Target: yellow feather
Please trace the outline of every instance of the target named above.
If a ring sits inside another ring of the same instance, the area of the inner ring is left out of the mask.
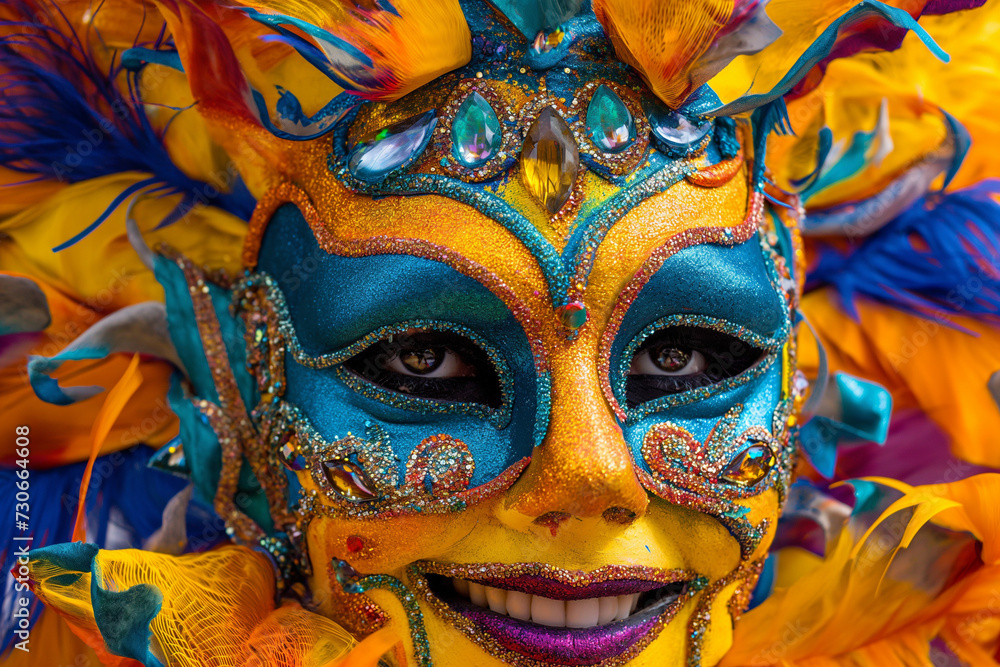
[[[995,643],[1000,626],[980,622],[992,617],[998,573],[997,554],[1000,532],[1000,474],[975,476],[955,483],[916,487],[874,477],[868,481],[884,482],[904,494],[857,540],[852,529],[844,529],[828,548],[827,556],[819,562],[788,549],[778,551],[778,587],[763,604],[744,615],[735,630],[733,647],[721,663],[722,667],[749,665],[887,667],[929,665],[929,642],[940,633],[961,638],[963,657],[981,656],[980,645]],[[978,570],[970,566],[971,544],[963,543],[961,535],[971,533],[983,543]],[[955,540],[920,530],[931,523],[955,530]],[[983,630],[977,634],[969,632],[973,627]]]
[[[887,102],[889,131],[894,149],[878,163],[872,163],[852,177],[829,186],[811,197],[809,207],[821,208],[863,199],[880,191],[904,171],[941,147],[948,133],[940,107],[958,119],[973,137],[972,146],[950,190],[967,187],[1000,172],[1000,155],[994,148],[1000,141],[1000,124],[996,123],[995,101],[1000,95],[1000,80],[994,67],[1000,56],[1000,6],[988,3],[981,8],[921,19],[921,24],[952,58],[951,63],[942,63],[912,34],[906,37],[901,48],[893,52],[867,53],[831,62],[818,89],[789,103],[788,108],[796,136],[771,136],[768,148],[768,164],[780,186],[791,189],[791,179],[800,179],[815,168],[817,132],[825,125],[831,129],[835,143],[848,144],[857,131],[870,132],[875,126],[882,100]]]
[[[383,100],[397,99],[444,74],[466,64],[471,58],[471,34],[458,0],[394,0],[395,13],[375,7],[373,3],[347,0],[323,0],[317,2],[274,0],[255,0],[246,4],[260,10],[274,12],[301,19],[323,29],[358,48],[373,61],[372,72],[380,84],[363,96]]]

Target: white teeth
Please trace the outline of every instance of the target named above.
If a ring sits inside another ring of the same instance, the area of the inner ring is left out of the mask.
[[[485,588],[486,596],[489,607],[493,612],[506,615],[507,611],[506,601],[507,595],[507,591],[487,586]]]
[[[562,600],[555,600],[534,595],[531,604],[531,608],[532,622],[542,625],[554,627],[566,627],[566,603]]]
[[[486,597],[485,588],[483,585],[473,582],[469,582],[469,596],[471,601],[478,606],[483,607],[488,607],[488,602]]]
[[[507,613],[512,617],[520,620],[527,621],[531,620],[531,609],[532,595],[530,594],[518,591],[508,591],[506,603],[507,605]]]
[[[618,612],[615,617],[616,621],[627,619],[633,609],[633,604],[638,602],[638,594],[618,595]]]
[[[566,601],[566,627],[577,628],[585,628],[597,626],[599,622],[599,616],[600,602],[598,598],[589,598],[591,599],[572,600]]]
[[[564,601],[552,599],[519,591],[508,591],[457,578],[452,579],[455,591],[479,607],[488,608],[495,613],[521,620],[553,627],[588,628],[623,620],[629,617],[638,607],[639,593],[617,596]]]
[[[617,596],[599,598],[599,606],[598,625],[605,625],[614,621],[617,615],[619,606]]]

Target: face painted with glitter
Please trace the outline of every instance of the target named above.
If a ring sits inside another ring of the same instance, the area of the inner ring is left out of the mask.
[[[298,510],[307,536],[312,594],[322,611],[361,636],[389,623],[405,638],[398,658],[411,665],[711,665],[724,654],[770,540],[792,461],[788,437],[794,352],[790,345],[791,287],[775,215],[750,188],[742,155],[725,155],[725,123],[682,156],[653,149],[634,127],[635,147],[603,155],[598,136],[587,141],[566,201],[554,216],[546,208],[548,192],[531,181],[530,142],[564,119],[583,124],[596,84],[574,98],[576,74],[550,80],[546,91],[511,85],[487,87],[462,77],[401,103],[363,107],[332,142],[309,142],[292,159],[300,177],[271,191],[255,214],[247,263],[256,268],[248,283],[262,295],[283,345],[264,351],[284,367],[278,454],[300,488]],[[428,108],[443,109],[425,157],[396,181],[368,183],[348,148],[368,143],[379,128],[419,116]],[[479,171],[455,165],[456,115],[474,92],[498,108],[518,102],[501,130],[514,167],[498,154]],[[639,82],[598,68],[579,79],[608,81],[647,135]]]

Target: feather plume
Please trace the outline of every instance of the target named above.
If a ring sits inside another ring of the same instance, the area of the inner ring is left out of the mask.
[[[299,0],[257,0],[245,11],[255,20],[275,30],[274,40],[288,44],[307,60],[349,93],[371,100],[395,100],[442,75],[467,63],[471,57],[471,34],[457,0],[435,0],[428,2],[401,0],[365,3],[347,0],[326,0],[316,3]]]
[[[853,303],[859,297],[867,297],[907,312],[931,316],[946,322],[938,313],[958,313],[996,321],[1000,314],[1000,235],[1000,181],[990,180],[971,188],[942,196],[932,195],[921,200],[869,238],[852,253],[844,253],[824,243],[816,247],[819,260],[809,273],[808,289],[829,285],[835,288],[850,315],[858,316]]]
[[[689,2],[663,2],[659,0],[595,0],[593,8],[598,20],[603,26],[619,58],[633,67],[642,75],[653,92],[670,107],[676,109],[696,87],[690,76],[696,59],[707,51],[718,34],[727,24],[733,14],[734,0],[700,0]]]
[[[16,2],[7,6],[21,15],[0,23],[0,69],[4,74],[0,98],[0,167],[23,174],[23,183],[37,181],[76,183],[122,172],[138,172],[149,176],[111,202],[104,214],[56,249],[68,247],[85,237],[130,196],[144,190],[162,196],[184,194],[178,210],[186,213],[196,202],[205,200],[206,183],[188,176],[174,163],[163,142],[163,130],[154,129],[137,97],[133,79],[127,78],[124,93],[116,82],[122,75],[121,63],[114,63],[109,72],[94,58],[65,16],[40,3]],[[230,193],[216,192],[210,203],[247,220],[255,202],[239,181]]]

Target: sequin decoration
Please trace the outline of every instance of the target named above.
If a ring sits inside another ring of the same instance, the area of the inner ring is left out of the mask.
[[[636,139],[636,130],[632,115],[620,97],[606,85],[600,84],[591,98],[586,115],[587,131],[594,144],[606,153],[618,153],[628,148]]]
[[[161,253],[174,262],[183,273],[191,300],[198,329],[218,397],[218,404],[202,398],[191,398],[192,403],[217,436],[222,454],[222,467],[214,501],[215,511],[226,521],[227,533],[240,543],[255,544],[264,535],[262,529],[238,507],[235,499],[240,489],[240,470],[244,456],[260,481],[276,526],[285,527],[294,525],[295,519],[288,509],[287,480],[279,468],[269,466],[267,460],[272,450],[270,446],[272,432],[255,427],[250,418],[250,411],[244,402],[235,377],[212,296],[213,289],[232,290],[231,280],[222,272],[207,273],[175,250],[162,245]]]
[[[499,119],[490,104],[477,92],[472,92],[461,104],[452,121],[451,130],[453,156],[465,167],[474,168],[483,165],[498,153],[502,145],[502,134]]]
[[[367,183],[380,183],[393,172],[407,166],[422,154],[430,139],[437,121],[435,110],[430,110],[381,129],[361,139],[350,152],[347,163],[351,174],[356,178]]]
[[[423,490],[435,497],[443,497],[464,491],[468,488],[475,468],[472,456],[467,445],[463,441],[441,434],[426,438],[412,451],[408,459],[405,486],[418,491]]]
[[[738,454],[719,476],[721,480],[743,487],[749,487],[754,485],[766,476],[776,464],[776,459],[770,448],[761,444],[755,444]]]
[[[298,472],[304,470],[306,466],[306,460],[300,451],[298,439],[294,434],[288,433],[279,441],[278,452],[279,461],[289,470],[293,472]]]
[[[726,527],[741,546],[743,557],[748,558],[757,547],[766,530],[766,520],[754,527],[746,517],[747,508],[734,501],[763,493],[769,484],[783,483],[783,479],[771,474],[773,466],[752,485],[733,485],[720,477],[737,453],[746,450],[748,442],[769,443],[775,438],[762,426],[751,426],[738,434],[737,427],[743,408],[738,405],[729,410],[714,426],[705,441],[701,442],[684,428],[671,422],[662,422],[651,427],[644,437],[641,452],[642,460],[651,472],[638,467],[637,472],[643,485],[654,494],[670,502],[713,515]]]
[[[570,128],[556,110],[550,106],[543,109],[529,129],[522,146],[521,159],[521,179],[528,190],[540,201],[550,214],[556,214],[568,200],[579,169],[579,152]]]
[[[432,664],[429,644],[422,614],[415,595],[402,581],[389,575],[377,574],[362,576],[348,562],[334,558],[332,564],[336,579],[346,593],[353,595],[375,590],[387,590],[397,597],[403,607],[409,626],[414,655],[419,667],[428,667]]]
[[[308,453],[308,469],[319,492],[309,490],[302,499],[300,510],[303,516],[322,514],[339,518],[362,518],[455,512],[494,496],[509,488],[528,464],[529,458],[520,459],[486,484],[469,488],[475,464],[467,445],[459,440],[444,434],[432,435],[422,440],[408,456],[402,482],[399,482],[399,459],[390,445],[388,435],[382,427],[370,422],[364,438],[351,435],[329,442],[322,438],[298,409],[282,403]],[[375,496],[360,502],[343,491],[344,483],[360,486]],[[330,462],[340,466],[331,471]]]
[[[702,667],[702,653],[707,632],[712,622],[712,608],[719,594],[729,585],[739,581],[739,585],[727,605],[728,610],[734,622],[739,619],[748,606],[753,592],[763,567],[763,561],[743,562],[734,570],[705,588],[688,622],[688,648],[686,662],[686,667]]]

